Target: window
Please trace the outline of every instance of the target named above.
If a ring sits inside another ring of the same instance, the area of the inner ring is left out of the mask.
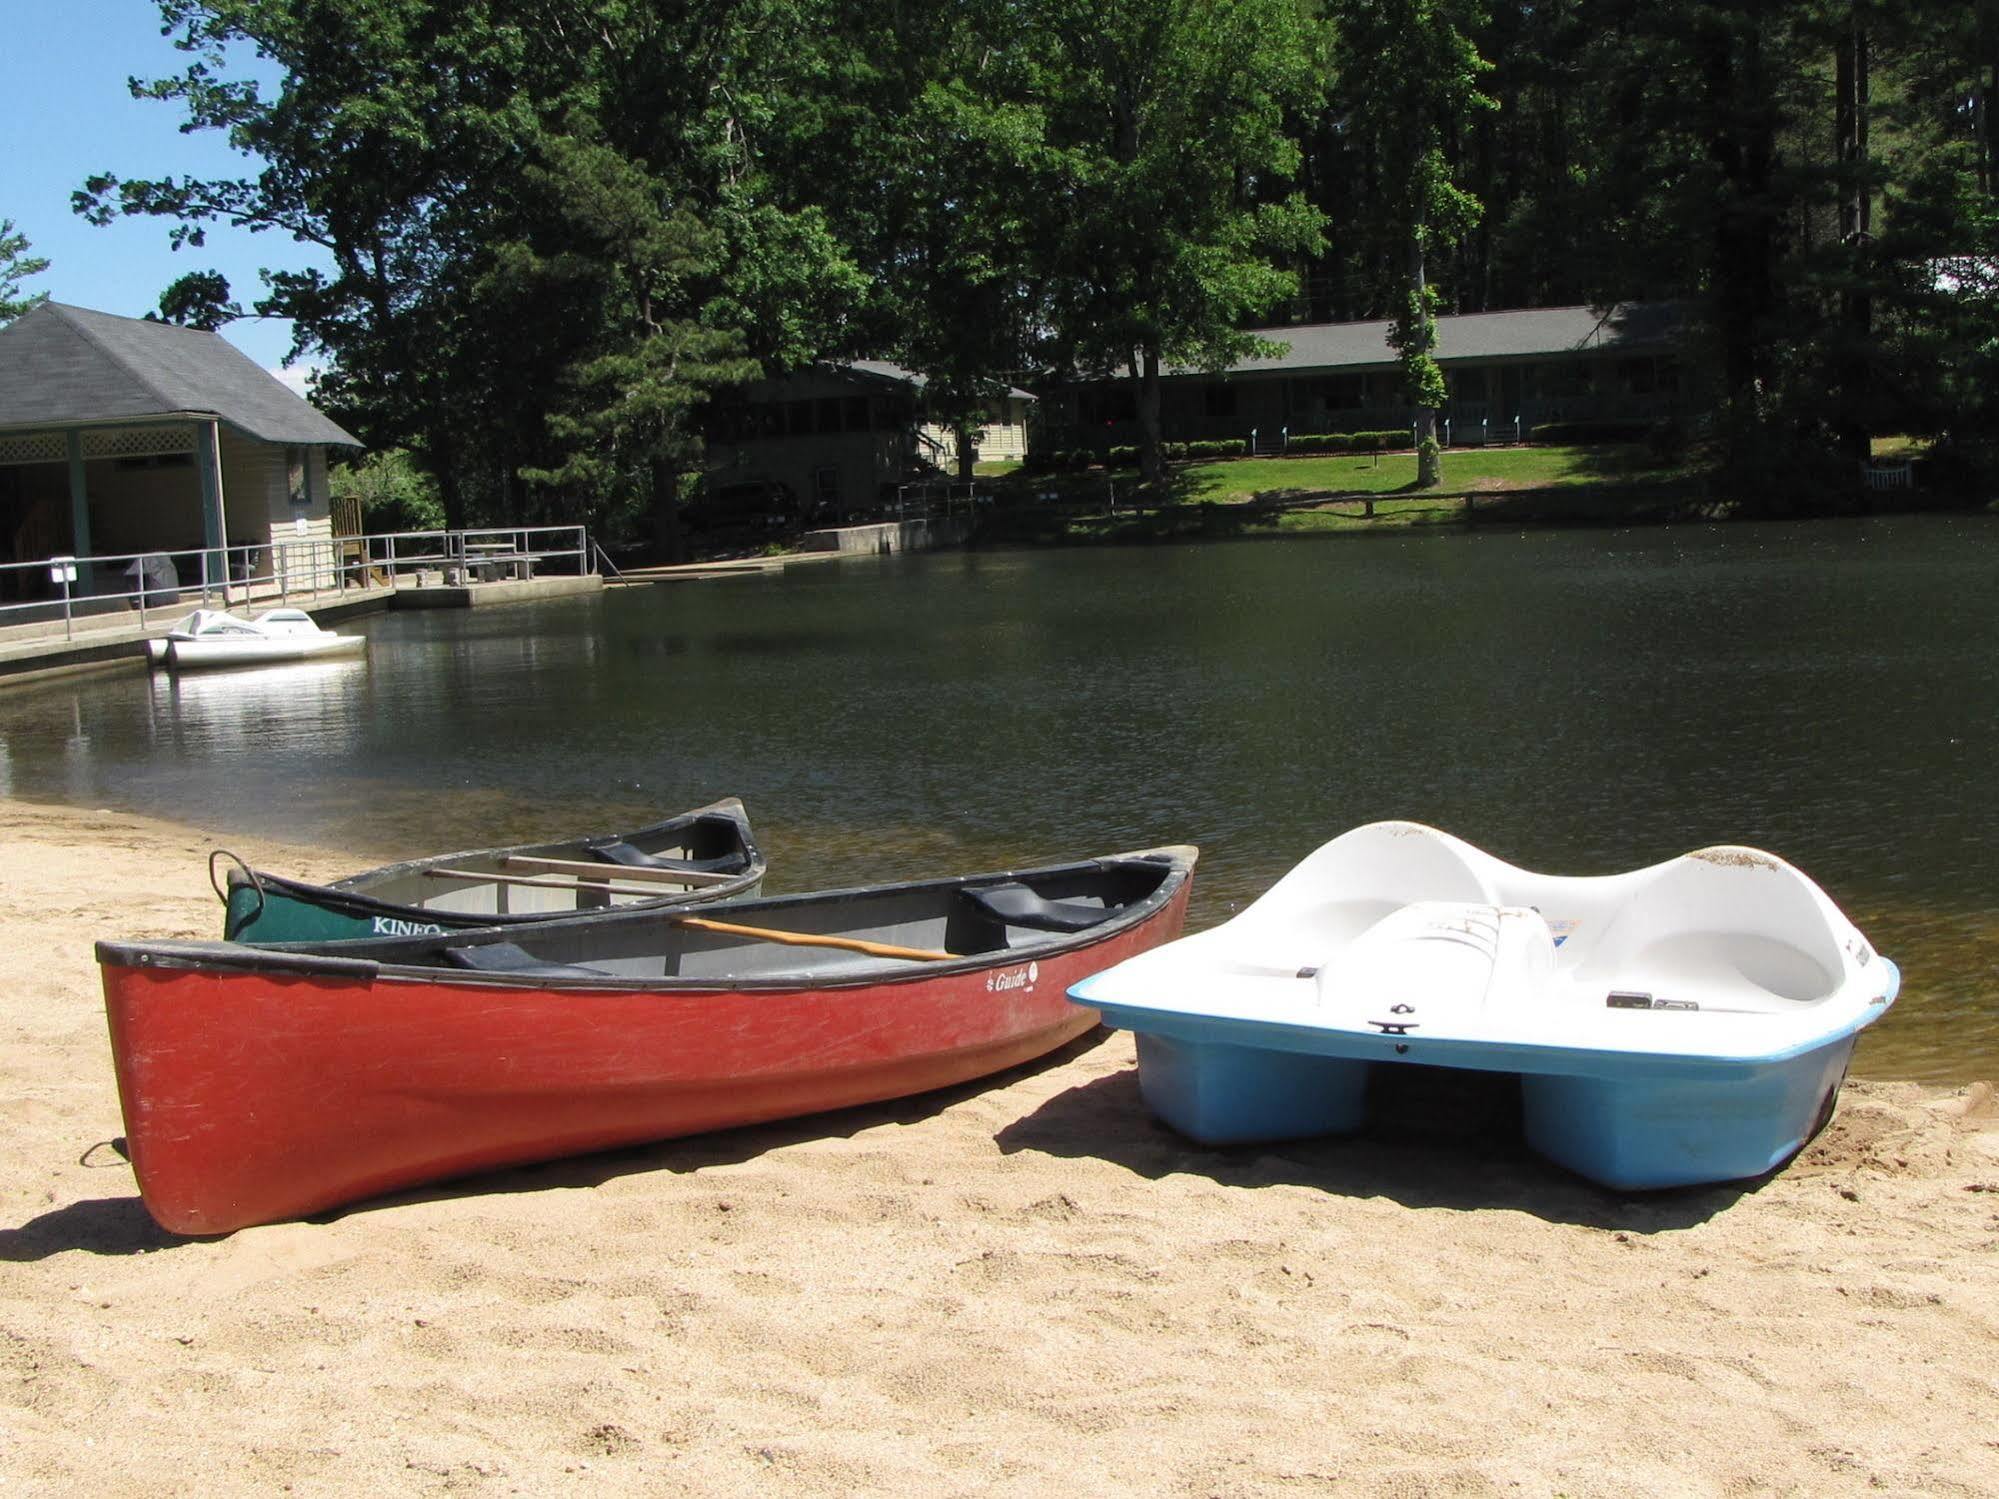
[[[291,505],[296,508],[307,508],[311,502],[307,450],[302,447],[291,447],[286,450],[287,492]]]
[[[1237,410],[1237,392],[1233,385],[1217,382],[1206,385],[1203,392],[1205,414],[1210,417],[1230,417],[1235,415]]]
[[[869,430],[869,410],[868,401],[865,396],[851,396],[844,398],[845,422],[845,430],[852,432],[863,432]]]
[[[823,398],[817,401],[816,428],[822,434],[838,434],[842,429],[842,401],[838,398]]]

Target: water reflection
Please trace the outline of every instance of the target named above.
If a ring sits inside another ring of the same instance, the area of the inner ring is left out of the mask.
[[[1864,1069],[1933,1076],[1999,1073],[1999,849],[1990,835],[1999,813],[1999,606],[1981,520],[1922,517],[1848,524],[1406,538],[886,559],[503,610],[389,615],[366,621],[370,658],[319,677],[106,678],[10,689],[0,703],[13,794],[138,809],[375,854],[412,853],[616,826],[734,793],[745,796],[773,859],[773,888],[800,888],[1031,862],[1176,840],[1204,846],[1192,920],[1218,921],[1339,830],[1384,816],[1432,821],[1523,867],[1584,874],[1623,870],[1719,841],[1768,846],[1810,872],[1909,975],[1904,1001],[1862,1048]]]
[[[250,749],[284,755],[308,746],[327,752],[351,751],[356,741],[355,728],[366,708],[367,660],[353,657],[191,673],[156,671],[149,674],[148,721],[154,744],[196,749],[212,754]]]

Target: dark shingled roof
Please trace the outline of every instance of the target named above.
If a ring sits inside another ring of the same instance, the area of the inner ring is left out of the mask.
[[[1443,367],[1474,360],[1545,357],[1584,352],[1651,352],[1670,346],[1679,332],[1682,312],[1674,303],[1622,304],[1609,309],[1565,307],[1443,316],[1437,319],[1439,340],[1434,356]],[[1228,368],[1231,374],[1283,373],[1309,370],[1387,368],[1399,360],[1387,343],[1388,321],[1287,326],[1252,330],[1258,337],[1289,346],[1287,352],[1271,358],[1240,360]]]
[[[856,359],[838,362],[835,367],[895,383],[907,384],[920,391],[927,387],[927,376],[886,360],[868,359]],[[1007,394],[1013,398],[1035,401],[1040,399],[1031,392],[1018,387],[1009,387]]]
[[[194,412],[211,413],[251,436],[271,443],[363,446],[358,441],[217,334],[50,302],[32,309],[0,332],[0,429],[39,428]]]

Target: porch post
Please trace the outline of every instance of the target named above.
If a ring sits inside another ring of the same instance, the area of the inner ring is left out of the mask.
[[[226,550],[226,521],[220,465],[219,420],[212,419],[196,426],[197,469],[200,483],[205,547],[210,553],[206,566],[207,578],[222,583],[225,606],[227,602],[228,562]]]
[[[78,593],[95,594],[94,568],[87,560],[93,552],[88,511],[88,499],[85,464],[80,432],[72,430],[66,433],[68,480],[72,518],[72,550],[79,560]]]

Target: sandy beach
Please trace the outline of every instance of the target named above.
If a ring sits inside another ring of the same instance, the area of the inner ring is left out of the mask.
[[[0,801],[0,883],[10,914],[1,950],[0,1473],[5,1493],[788,1494],[1999,1495],[1999,1097],[1989,1083],[1947,1089],[1867,1081],[1865,1041],[1835,1123],[1790,1169],[1761,1185],[1636,1198],[1608,1195],[1535,1160],[1480,1099],[1453,1110],[1415,1099],[1371,1138],[1242,1151],[1196,1150],[1150,1121],[1139,1102],[1130,1038],[1103,1032],[988,1085],[832,1116],[482,1177],[211,1241],[181,1241],[154,1228],[110,1139],[122,1133],[91,943],[98,936],[212,936],[220,923],[202,861],[219,842],[272,869],[329,877],[395,850],[327,855],[124,815]]]

